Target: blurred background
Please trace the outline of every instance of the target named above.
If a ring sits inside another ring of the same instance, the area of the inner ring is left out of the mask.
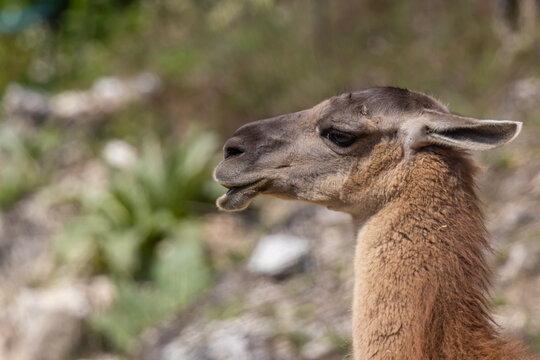
[[[211,181],[211,171],[221,158],[220,145],[242,123],[311,107],[329,96],[379,85],[394,85],[433,94],[455,112],[475,117],[524,121],[523,134],[509,146],[475,156],[485,169],[478,181],[495,252],[489,259],[497,271],[492,296],[500,325],[540,352],[540,0],[365,0],[352,2],[321,0],[1,0],[0,5],[0,261],[0,360],[45,360],[84,359],[101,360],[342,359],[350,353],[350,311],[354,238],[348,216],[313,206],[262,198],[241,214],[218,214],[213,201],[226,190]]]

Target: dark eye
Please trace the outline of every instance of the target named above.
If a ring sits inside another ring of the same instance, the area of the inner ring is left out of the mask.
[[[356,137],[354,135],[337,130],[333,129],[328,130],[322,134],[323,136],[331,141],[335,144],[341,147],[347,147],[351,145],[356,141]]]

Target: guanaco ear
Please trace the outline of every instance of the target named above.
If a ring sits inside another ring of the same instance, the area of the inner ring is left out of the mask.
[[[409,138],[409,144],[411,149],[418,149],[430,145],[441,145],[451,147],[462,150],[489,150],[503,145],[513,140],[521,132],[522,122],[502,120],[483,120],[430,110],[425,110],[414,127],[415,129]]]

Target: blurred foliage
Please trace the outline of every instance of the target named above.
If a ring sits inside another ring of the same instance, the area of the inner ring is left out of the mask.
[[[170,229],[168,237],[161,239],[159,246],[152,258],[154,265],[148,275],[148,280],[142,283],[116,277],[117,297],[115,304],[111,309],[91,319],[91,325],[94,330],[101,334],[116,348],[125,351],[134,351],[140,332],[149,326],[157,324],[161,320],[182,309],[195,299],[210,283],[211,269],[207,261],[202,244],[201,226],[195,219],[177,223],[174,229]]]
[[[39,22],[45,22],[54,26],[55,22],[61,14],[69,5],[69,0],[34,0],[36,1],[20,0],[16,1],[12,0],[5,0],[1,3],[0,14],[0,33],[15,33],[23,30]]]
[[[530,343],[532,344],[533,348],[533,349],[536,353],[540,353],[540,332],[537,332],[531,336]]]
[[[139,4],[132,0],[57,0],[33,1],[22,1],[16,0],[1,5],[0,9],[18,12],[32,11],[34,7],[41,8],[51,7],[55,10],[44,15],[46,21],[37,21],[36,25],[16,34],[0,35],[0,67],[5,70],[0,73],[0,89],[4,88],[11,81],[20,81],[31,84],[44,84],[51,88],[65,88],[65,84],[76,85],[87,85],[98,76],[109,73],[111,69],[106,67],[113,57],[108,45],[112,45],[111,34],[115,37],[121,36],[123,41],[145,20]]]
[[[325,0],[306,2],[297,1],[281,2],[272,0],[180,1],[170,0],[116,1],[72,0],[60,19],[56,29],[43,25],[0,40],[0,65],[7,70],[0,74],[0,88],[15,80],[43,86],[49,89],[88,86],[96,77],[108,74],[128,74],[141,68],[158,73],[165,79],[166,90],[161,104],[165,121],[175,121],[180,113],[183,118],[210,122],[229,132],[245,121],[304,108],[325,98],[345,91],[377,85],[391,84],[438,94],[456,111],[479,116],[489,112],[494,97],[512,79],[540,74],[540,49],[537,40],[509,55],[502,48],[501,39],[494,30],[494,5],[487,0],[431,1],[405,0],[396,3],[369,1],[338,3]]]
[[[24,133],[14,127],[8,123],[0,123],[0,211],[6,209],[22,198],[38,186],[46,183],[51,168],[49,159],[46,159],[46,154],[58,144],[59,138],[55,132],[45,130],[40,133]]]
[[[196,215],[213,208],[217,192],[210,175],[215,159],[217,141],[213,134],[190,131],[178,146],[169,151],[164,150],[156,138],[147,138],[143,145],[140,158],[134,166],[125,168],[110,168],[110,180],[107,188],[97,194],[78,194],[82,206],[81,215],[72,220],[56,243],[57,254],[62,262],[91,274],[107,274],[115,279],[119,292],[117,301],[113,309],[95,320],[96,329],[102,332],[117,346],[125,350],[130,348],[139,332],[145,327],[155,322],[170,312],[186,304],[209,284],[210,268],[202,246],[200,228]]]

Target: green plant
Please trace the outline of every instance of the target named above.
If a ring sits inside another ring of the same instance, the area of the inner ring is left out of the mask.
[[[56,142],[54,134],[50,133],[45,130],[39,133],[26,133],[16,130],[13,126],[8,123],[0,123],[0,210],[3,210],[11,206],[38,186],[45,183],[48,174],[46,161],[44,161],[44,155]]]
[[[103,335],[118,349],[129,352],[134,349],[139,333],[145,328],[157,322],[170,314],[183,308],[196,298],[210,283],[211,271],[206,259],[202,245],[200,227],[197,221],[189,220],[179,224],[170,232],[168,237],[161,240],[158,248],[153,257],[154,263],[149,280],[143,283],[131,281],[130,279],[114,277],[117,288],[117,298],[113,307],[104,313],[96,316],[90,320],[91,328]]]
[[[532,345],[533,349],[536,353],[540,353],[540,332],[536,331],[538,332],[533,333],[531,337],[530,342]]]
[[[352,342],[350,337],[344,335],[333,331],[329,331],[325,336],[327,340],[332,346],[334,349],[338,350],[341,354],[345,356],[351,353],[352,349]]]
[[[144,142],[139,160],[132,168],[110,168],[109,186],[101,193],[90,196],[80,195],[82,213],[69,224],[56,243],[56,250],[60,261],[74,266],[80,266],[82,271],[91,274],[105,274],[113,277],[118,289],[118,297],[113,309],[92,320],[96,329],[105,335],[116,346],[126,351],[131,349],[139,332],[147,326],[185,305],[209,284],[210,268],[202,246],[200,225],[196,215],[213,204],[216,195],[214,185],[210,185],[217,139],[211,134],[189,132],[181,144],[171,151],[165,151],[155,138],[149,138]]]

